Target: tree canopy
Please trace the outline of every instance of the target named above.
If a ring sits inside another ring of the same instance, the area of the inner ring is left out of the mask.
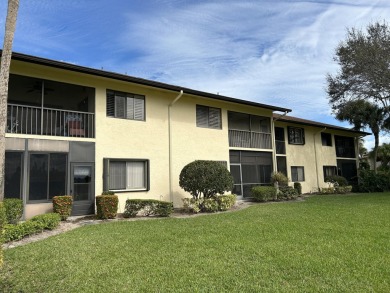
[[[356,130],[360,130],[364,128],[369,128],[375,136],[375,144],[374,153],[376,158],[376,151],[379,145],[379,132],[390,130],[390,28],[386,22],[378,22],[368,25],[365,31],[354,28],[347,30],[347,35],[346,40],[341,42],[336,49],[334,59],[340,67],[338,72],[335,75],[327,74],[327,92],[330,104],[336,119],[343,121],[347,121],[352,124]]]

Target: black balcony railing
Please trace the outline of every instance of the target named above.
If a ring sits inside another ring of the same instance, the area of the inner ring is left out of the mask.
[[[76,111],[72,111],[50,108],[29,106],[14,104],[8,104],[7,113],[7,133],[40,135],[59,136],[74,137],[91,138],[95,138],[94,119],[94,113]]]

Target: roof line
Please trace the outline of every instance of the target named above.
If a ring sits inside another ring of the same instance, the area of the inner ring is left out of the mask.
[[[178,92],[182,91],[187,94],[195,95],[212,99],[247,105],[257,107],[283,112],[291,112],[291,109],[243,100],[226,96],[196,90],[192,89],[155,81],[145,79],[122,74],[87,67],[81,66],[59,61],[38,57],[20,53],[14,52],[12,54],[12,59],[15,60],[62,69],[102,77],[143,85],[166,90]]]
[[[369,135],[371,135],[371,133],[352,129],[334,125],[308,120],[296,117],[290,116],[286,116],[280,117],[283,115],[274,114],[273,117],[277,119],[277,121],[302,125],[306,125],[315,127],[324,128],[335,130],[345,131],[360,134],[364,136]]]

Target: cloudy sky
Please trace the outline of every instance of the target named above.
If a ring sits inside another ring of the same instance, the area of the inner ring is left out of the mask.
[[[126,74],[224,95],[293,109],[293,116],[349,127],[348,124],[338,122],[332,117],[325,93],[325,77],[327,73],[335,73],[338,67],[332,60],[337,44],[346,37],[346,29],[352,27],[364,29],[370,22],[390,20],[390,0],[308,0],[304,1],[284,0],[138,0],[127,1],[123,0],[21,0],[13,50],[18,52]],[[7,0],[0,0],[0,27],[4,27]],[[370,137],[367,141],[368,148],[373,145]],[[1,43],[4,35],[3,28],[0,33]]]

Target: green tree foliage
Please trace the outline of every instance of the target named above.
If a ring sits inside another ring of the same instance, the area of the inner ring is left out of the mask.
[[[378,147],[377,152],[377,161],[380,161],[381,163],[380,169],[383,170],[389,170],[390,172],[390,143],[384,143]],[[372,158],[374,158],[374,150],[370,152],[369,156]]]
[[[334,59],[340,67],[339,72],[335,75],[328,74],[327,79],[327,92],[332,109],[337,119],[341,121],[347,121],[355,126],[355,129],[370,128],[375,137],[375,151],[379,145],[379,132],[390,128],[390,28],[386,22],[377,22],[367,26],[366,31],[359,30],[354,28],[348,30],[346,40],[340,43],[336,50]]]
[[[233,187],[233,178],[229,171],[221,163],[214,161],[197,160],[186,165],[181,171],[179,179],[179,186],[188,192],[196,199],[203,197],[206,198],[210,198],[218,194],[222,194],[227,191],[231,191]]]

